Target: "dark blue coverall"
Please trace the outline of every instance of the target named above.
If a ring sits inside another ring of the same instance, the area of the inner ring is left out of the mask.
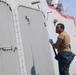
[[[58,59],[59,69],[59,74],[62,75],[70,75],[69,72],[69,68],[71,63],[74,58],[75,54],[74,54],[71,52],[60,52],[56,55],[55,59],[56,58],[57,61]]]

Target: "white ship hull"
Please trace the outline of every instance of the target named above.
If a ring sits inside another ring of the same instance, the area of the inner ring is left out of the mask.
[[[76,54],[75,45],[76,47],[76,41],[75,43],[76,37],[76,26],[73,18],[71,17],[66,16],[66,18],[60,14],[59,13],[55,8],[49,7],[48,6],[46,2],[47,1],[40,0],[40,3],[36,4],[31,3],[37,0],[11,0],[3,0],[1,1],[0,2],[0,75],[59,75],[57,62],[54,58],[54,54],[51,45],[49,43],[49,37],[54,39],[55,42],[56,40],[57,34],[55,32],[55,27],[53,23],[53,19],[57,19],[59,23],[60,22],[61,22],[65,24],[66,30],[69,34],[71,38],[72,51]],[[76,75],[76,67],[75,69],[76,58],[75,58],[71,65],[70,70],[71,75]]]

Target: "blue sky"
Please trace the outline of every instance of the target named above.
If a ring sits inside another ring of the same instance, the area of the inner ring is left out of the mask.
[[[62,3],[66,4],[68,10],[68,14],[69,16],[73,16],[75,19],[76,22],[76,10],[75,12],[76,6],[76,0],[59,0],[59,3]]]

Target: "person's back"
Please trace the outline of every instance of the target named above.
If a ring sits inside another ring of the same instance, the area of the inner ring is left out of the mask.
[[[67,32],[64,31],[60,33],[58,37],[58,39],[61,39],[62,41],[62,42],[58,48],[58,52],[64,52],[62,51],[70,52],[71,51],[70,42],[70,38]]]

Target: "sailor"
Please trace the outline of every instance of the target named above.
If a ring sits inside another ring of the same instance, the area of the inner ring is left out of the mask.
[[[70,75],[69,72],[69,68],[71,63],[74,58],[75,54],[74,55],[72,51],[71,53],[70,39],[70,38],[69,34],[65,31],[64,32],[65,27],[62,23],[58,23],[56,27],[56,33],[60,34],[58,35],[56,43],[55,42],[54,44],[52,39],[49,39],[49,41],[53,47],[54,48],[56,48],[58,52],[55,57],[56,60],[58,60],[59,68],[59,74],[62,75]]]

